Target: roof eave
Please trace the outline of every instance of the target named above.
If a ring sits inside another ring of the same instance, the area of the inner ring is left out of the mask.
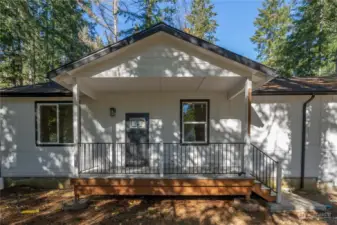
[[[0,93],[0,97],[72,97],[72,93]]]
[[[287,91],[279,92],[281,91],[275,92],[263,92],[255,91],[251,94],[254,96],[265,96],[288,95],[337,95],[337,91],[307,91],[299,92]]]

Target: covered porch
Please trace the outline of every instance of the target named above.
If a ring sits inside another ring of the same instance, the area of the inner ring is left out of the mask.
[[[80,177],[101,176],[114,176],[122,177],[126,175],[143,176],[182,176],[227,175],[231,177],[245,174],[245,162],[250,144],[249,130],[252,81],[249,78],[235,77],[183,77],[161,78],[156,77],[144,78],[135,77],[131,78],[73,78],[73,103],[74,138],[77,145],[77,156],[78,173]]]

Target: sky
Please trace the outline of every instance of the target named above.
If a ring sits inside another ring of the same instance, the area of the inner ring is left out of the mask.
[[[258,8],[262,8],[262,1],[258,0],[215,0],[211,2],[215,5],[215,10],[217,13],[216,19],[219,25],[217,31],[216,36],[218,40],[217,44],[227,49],[252,59],[256,60],[257,53],[255,50],[255,45],[250,41],[250,37],[254,36],[255,29],[254,25],[254,21],[258,14]]]
[[[255,28],[253,23],[258,14],[258,8],[262,8],[262,0],[210,0],[215,5],[214,9],[217,14],[216,18],[215,18],[219,26],[217,27],[216,38],[219,40],[215,43],[218,45],[234,52],[247,57],[256,61],[257,53],[255,50],[255,45],[250,41],[250,37],[252,37],[255,31]],[[119,30],[130,26],[120,19],[119,24]],[[102,30],[98,26],[97,29],[98,33],[101,34]],[[188,2],[192,0],[184,0]]]

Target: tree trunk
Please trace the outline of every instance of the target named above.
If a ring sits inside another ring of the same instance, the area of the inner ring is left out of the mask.
[[[114,26],[113,30],[114,34],[114,42],[117,42],[118,40],[118,6],[119,0],[113,0],[113,16]]]

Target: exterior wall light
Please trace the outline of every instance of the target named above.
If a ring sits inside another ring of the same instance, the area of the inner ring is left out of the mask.
[[[110,116],[113,117],[116,115],[116,108],[112,107],[111,109],[110,107]]]

